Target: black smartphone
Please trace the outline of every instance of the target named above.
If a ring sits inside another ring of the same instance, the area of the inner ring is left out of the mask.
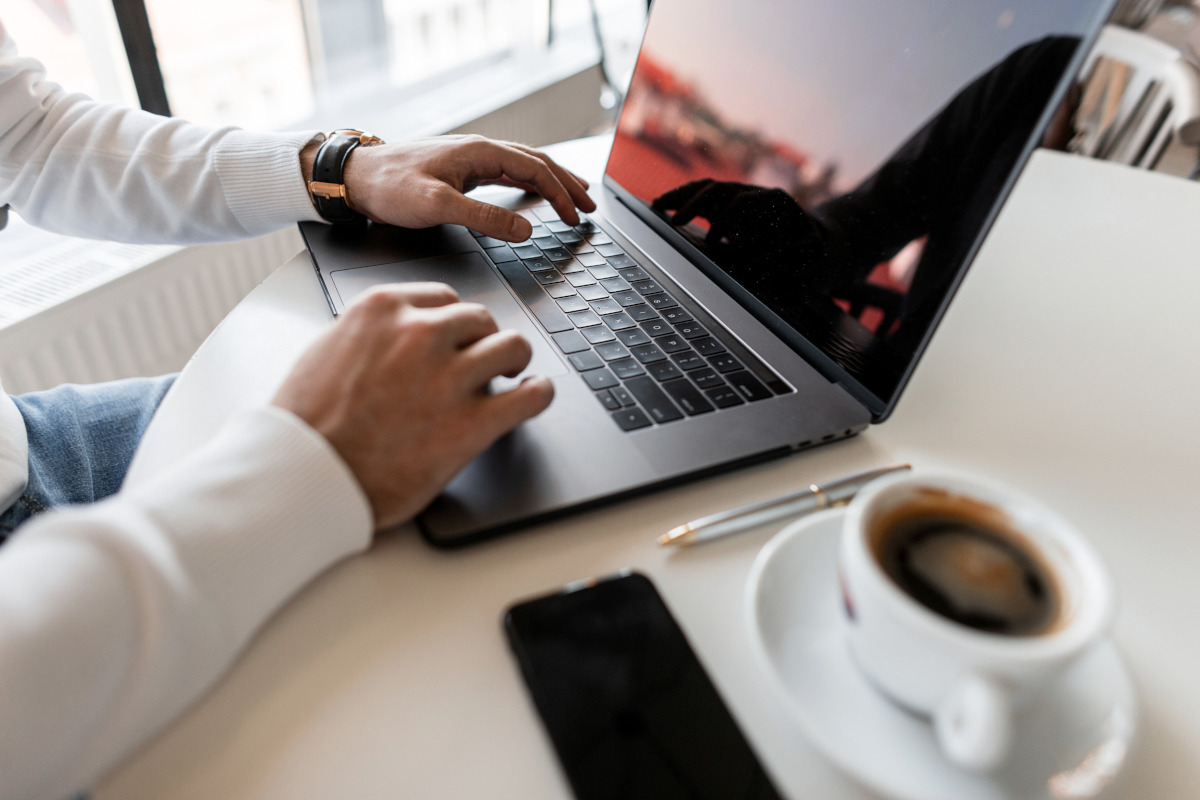
[[[505,629],[534,701],[578,800],[674,800],[779,799],[779,795],[652,583],[642,574],[627,571],[612,577],[569,585],[563,591],[514,605],[505,616]]]

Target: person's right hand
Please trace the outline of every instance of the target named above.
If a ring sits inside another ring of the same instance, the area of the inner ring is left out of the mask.
[[[467,462],[517,425],[543,411],[553,398],[553,384],[545,377],[528,378],[509,391],[490,395],[488,381],[497,376],[515,377],[530,363],[531,345],[515,331],[500,331],[484,306],[460,302],[452,289],[440,283],[382,285],[350,305],[339,321],[307,350],[271,402],[296,414],[330,442],[356,476],[372,506],[376,530],[387,529],[409,519],[426,506]]]

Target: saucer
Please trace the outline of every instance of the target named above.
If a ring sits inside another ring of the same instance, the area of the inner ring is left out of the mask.
[[[842,770],[880,795],[906,800],[1079,800],[1099,797],[1120,772],[1137,729],[1137,700],[1134,686],[1114,644],[1105,639],[1062,674],[1036,702],[1017,714],[1011,757],[998,771],[984,776],[949,764],[939,749],[928,721],[893,704],[865,682],[847,647],[836,577],[836,561],[844,511],[834,510],[810,516],[788,526],[768,542],[755,561],[747,583],[747,619],[757,661],[814,747]]]

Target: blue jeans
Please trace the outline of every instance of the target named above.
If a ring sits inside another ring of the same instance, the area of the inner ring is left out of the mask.
[[[31,517],[55,506],[92,503],[113,494],[119,489],[140,439],[163,397],[174,381],[175,374],[154,378],[139,378],[87,385],[68,384],[48,390],[12,397],[24,418],[29,445],[29,480],[25,491],[11,507],[0,513],[0,544],[20,525]]]

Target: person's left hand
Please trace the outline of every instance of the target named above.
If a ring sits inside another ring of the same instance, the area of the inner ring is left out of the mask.
[[[344,178],[349,206],[375,221],[412,228],[422,228],[445,223],[461,224],[486,235],[509,241],[523,241],[531,235],[531,224],[514,211],[467,197],[465,193],[478,186],[489,184],[511,186],[542,195],[568,225],[580,222],[575,207],[592,212],[596,206],[587,194],[588,183],[557,164],[540,151],[517,143],[497,141],[474,135],[450,135],[353,149],[345,165]],[[302,156],[306,176],[311,174],[311,159],[316,150],[311,145]]]

